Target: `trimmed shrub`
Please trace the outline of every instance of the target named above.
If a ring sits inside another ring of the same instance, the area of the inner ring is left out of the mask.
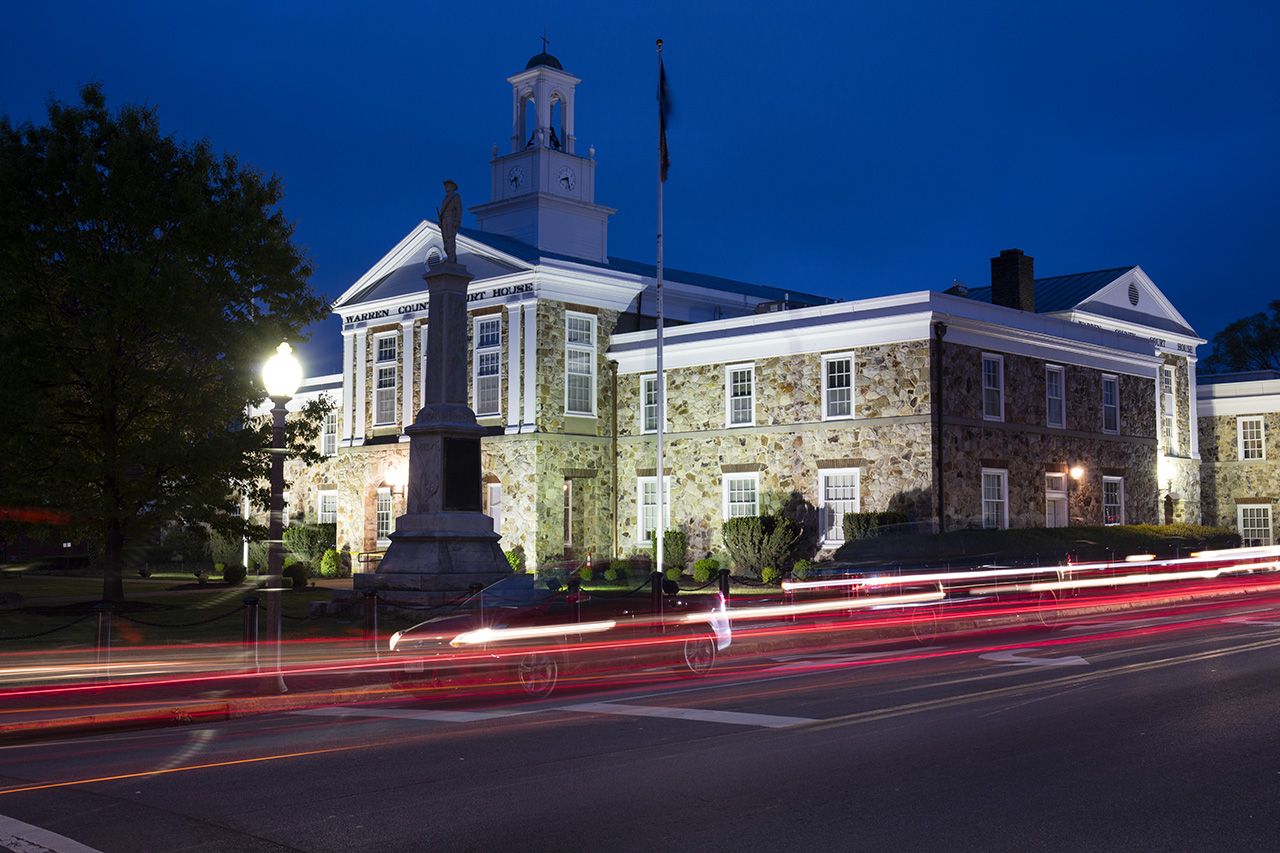
[[[237,563],[225,565],[222,571],[222,575],[224,583],[234,586],[243,583],[247,576],[247,570],[244,566]]]
[[[726,520],[722,527],[726,550],[738,570],[755,577],[762,577],[761,569],[786,563],[793,547],[800,535],[800,529],[793,520],[780,516],[747,516]]]
[[[777,583],[781,580],[782,574],[781,570],[771,566],[767,566],[760,569],[760,577],[762,582],[768,584],[773,584]]]
[[[807,559],[797,560],[792,569],[792,576],[798,580],[802,580],[810,576],[816,567],[816,564],[812,561]]]
[[[906,512],[896,511],[846,513],[842,519],[842,527],[846,541],[867,538],[889,532],[878,528],[890,528],[895,525],[905,524],[910,520]]]
[[[505,553],[511,568],[514,573],[522,573],[526,571],[526,562],[525,551],[522,545],[518,544]]]
[[[702,583],[706,583],[714,577],[718,575],[719,569],[719,563],[714,557],[708,557],[695,562],[693,572],[693,578],[695,582]]]
[[[336,549],[330,548],[324,552],[320,565],[319,573],[321,577],[328,578],[336,578],[342,576],[342,564],[341,559]]]
[[[283,570],[283,576],[289,580],[292,588],[296,589],[307,587],[309,578],[309,569],[305,563],[294,561],[285,566]]]
[[[629,581],[631,565],[630,561],[624,560],[612,560],[604,573],[605,579],[611,582],[624,582]]]
[[[687,564],[688,556],[688,535],[683,529],[671,528],[664,531],[663,536],[663,568],[669,574],[672,569],[678,569],[682,573]],[[656,543],[650,548],[650,561],[656,563],[657,558]]]
[[[594,576],[594,565],[589,561],[585,561],[578,570],[578,577],[584,582],[591,582]]]
[[[665,570],[665,576],[668,580],[679,581],[683,575],[683,570],[678,567],[670,567]]]
[[[288,552],[300,562],[314,563],[321,559],[326,550],[336,548],[336,524],[332,523],[317,524],[298,524],[285,527],[283,534],[283,543]]]

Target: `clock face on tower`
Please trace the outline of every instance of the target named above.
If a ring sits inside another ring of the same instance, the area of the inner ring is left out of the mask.
[[[576,177],[572,169],[567,166],[560,168],[558,175],[558,186],[562,191],[569,192],[573,190],[576,184]]]
[[[526,183],[526,178],[522,166],[516,165],[511,168],[508,174],[507,180],[510,188],[515,191],[523,189]]]

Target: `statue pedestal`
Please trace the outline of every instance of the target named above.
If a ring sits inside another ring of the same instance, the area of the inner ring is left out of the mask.
[[[481,437],[486,433],[467,404],[467,360],[466,293],[472,277],[462,265],[447,262],[432,266],[423,278],[428,282],[431,315],[428,330],[422,410],[404,431],[410,438],[410,462],[406,513],[396,519],[396,530],[390,535],[391,545],[374,573],[355,575],[354,588],[387,591],[386,600],[409,604],[439,604],[442,593],[464,592],[474,584],[488,585],[512,573],[490,517],[482,513]]]

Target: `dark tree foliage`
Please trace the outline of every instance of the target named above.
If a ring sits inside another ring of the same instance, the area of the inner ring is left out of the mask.
[[[1211,373],[1265,370],[1280,370],[1280,300],[1272,300],[1267,310],[1231,322],[1211,340],[1211,354],[1199,362],[1199,373]]]
[[[121,558],[126,541],[141,541],[160,524],[206,524],[231,534],[240,533],[234,491],[262,500],[270,440],[270,418],[248,420],[245,413],[264,398],[259,369],[281,340],[299,341],[306,326],[326,315],[326,302],[309,288],[310,262],[292,242],[293,226],[281,213],[282,183],[211,149],[210,142],[183,143],[161,132],[154,108],[129,104],[110,111],[99,84],[84,86],[78,105],[49,100],[47,126],[12,125],[7,115],[0,117],[0,353],[6,395],[0,411],[0,505],[57,511],[65,517],[64,538],[84,538],[96,543],[104,558],[104,599],[122,599]],[[320,428],[315,408],[293,424],[291,439],[298,448]]]

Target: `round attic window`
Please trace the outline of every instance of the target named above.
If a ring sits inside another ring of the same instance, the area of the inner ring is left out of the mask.
[[[1136,306],[1138,305],[1140,293],[1135,283],[1131,282],[1128,289],[1128,297],[1131,305]]]
[[[431,247],[426,253],[425,262],[428,266],[439,264],[442,260],[442,255],[439,249],[435,247]]]

